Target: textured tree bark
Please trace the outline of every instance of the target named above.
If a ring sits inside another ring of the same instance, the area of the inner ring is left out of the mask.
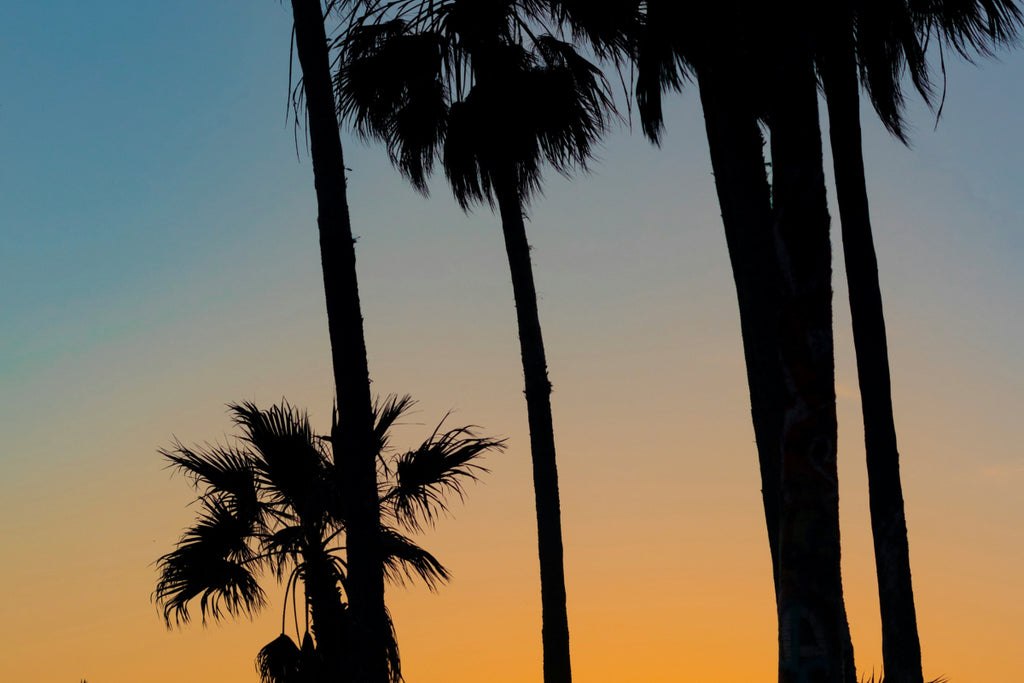
[[[778,601],[779,619],[779,680],[783,683],[845,683],[845,612],[842,593],[838,504],[837,437],[831,297],[831,256],[815,78],[808,36],[793,28],[799,25],[793,17],[782,17],[778,64],[773,75],[774,97],[769,113],[773,172],[772,192],[775,236],[783,280],[779,335],[780,359],[787,393],[782,434]]]
[[[495,193],[497,197],[513,286],[524,375],[530,437],[537,520],[541,587],[542,617],[543,669],[545,683],[571,683],[571,668],[557,468],[550,397],[551,385],[549,381],[528,243],[518,188],[511,173],[504,173],[495,179]]]
[[[372,433],[373,422],[367,358],[359,298],[354,245],[347,203],[344,162],[338,127],[323,12],[320,0],[292,0],[296,47],[303,74],[311,152],[318,205],[318,221],[324,285],[339,421],[333,440],[334,455],[340,473],[346,505],[347,597],[349,603],[352,680],[356,683],[385,683],[387,679],[385,636],[387,632],[383,576],[379,547],[379,507]]]
[[[908,541],[892,403],[886,332],[869,211],[863,158],[859,104],[859,84],[852,37],[845,31],[832,42],[820,64],[828,104],[829,122],[846,270],[864,424],[870,507],[880,605],[884,673],[887,683],[924,683],[911,575]]]

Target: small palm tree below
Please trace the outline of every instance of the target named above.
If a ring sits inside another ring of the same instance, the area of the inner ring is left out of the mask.
[[[329,446],[330,438],[313,434],[307,414],[284,402],[262,411],[251,403],[228,405],[233,421],[242,433],[234,444],[188,448],[179,441],[159,452],[193,481],[199,509],[195,523],[184,532],[174,549],[156,561],[159,576],[154,596],[168,626],[190,622],[189,606],[198,598],[202,619],[255,614],[268,604],[261,580],[268,576],[285,585],[285,604],[291,594],[293,621],[301,647],[285,633],[287,607],[283,608],[282,634],[260,651],[256,663],[264,683],[290,683],[313,680],[348,681],[346,566],[344,556],[345,518],[339,478]],[[418,577],[432,590],[451,576],[439,561],[402,532],[421,532],[448,511],[446,495],[464,496],[465,484],[487,471],[477,461],[486,451],[503,450],[505,441],[478,437],[472,426],[442,431],[443,419],[426,441],[412,451],[394,452],[389,447],[389,429],[414,404],[409,397],[391,397],[373,407],[380,493],[384,575],[397,584]],[[393,627],[389,647],[390,679],[396,682],[402,679]],[[301,609],[296,605],[299,586],[304,596]]]

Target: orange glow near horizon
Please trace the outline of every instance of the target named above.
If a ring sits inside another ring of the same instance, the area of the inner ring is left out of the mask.
[[[176,437],[187,443],[223,441],[231,428],[224,404],[248,399],[264,407],[286,398],[326,432],[332,393],[312,172],[302,137],[281,121],[290,77],[288,3],[6,3],[0,27],[4,97],[0,105],[0,144],[6,164],[0,203],[0,522],[3,531],[0,567],[0,683],[256,683],[255,654],[281,630],[280,590],[260,617],[167,629],[152,599],[158,557],[169,551],[195,513],[189,484],[165,469],[156,451]],[[551,381],[575,683],[766,683],[777,678],[773,590],[734,288],[696,87],[666,100],[666,137],[656,150],[625,122],[600,147],[591,172],[570,181],[551,171],[527,213]],[[926,679],[944,676],[952,683],[1012,683],[1020,679],[1024,636],[1024,463],[1021,426],[1024,409],[1024,193],[1020,193],[1024,126],[1024,50],[977,69],[947,59],[950,90],[939,129],[924,105],[907,112],[914,150],[898,146],[873,118],[865,118],[865,159],[886,319],[914,584]],[[488,457],[489,473],[420,541],[453,572],[453,581],[432,594],[421,583],[387,589],[408,683],[541,683],[541,633],[536,531],[522,376],[511,287],[498,219],[485,205],[464,214],[450,197],[440,172],[428,200],[409,189],[381,151],[345,136],[349,191],[373,392],[412,394],[419,408],[394,434],[395,447],[417,444],[450,409],[449,425],[479,424],[483,435],[508,437],[509,451]],[[833,205],[834,305],[844,591],[859,673],[879,673],[882,661],[861,420],[837,213]]]

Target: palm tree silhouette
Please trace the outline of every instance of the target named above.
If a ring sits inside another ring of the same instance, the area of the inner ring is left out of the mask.
[[[878,3],[860,2],[832,3],[817,31],[817,62],[829,112],[830,132],[863,416],[871,514],[881,615],[884,668],[887,679],[899,683],[922,683],[921,654],[910,569],[909,548],[892,403],[886,334],[867,196],[859,116],[859,86],[862,82],[883,124],[899,141],[907,143],[902,118],[904,99],[900,79],[905,66],[917,91],[928,101],[932,99],[923,43],[933,34],[969,59],[968,48],[987,53],[997,44],[1013,40],[1021,18],[1014,3],[1002,0],[947,0],[943,2]]]
[[[692,75],[699,86],[713,168],[737,293],[754,426],[762,478],[762,493],[774,573],[780,628],[780,681],[807,675],[829,681],[853,681],[853,660],[842,596],[836,466],[836,427],[831,318],[830,251],[812,47],[804,30],[813,8],[798,3],[773,5],[745,0],[695,5],[649,0],[644,27],[635,41],[637,104],[645,134],[657,143],[662,126],[661,97],[664,89],[678,88]],[[771,184],[765,168],[763,124],[770,130]]]
[[[908,549],[893,422],[884,329],[875,258],[868,216],[859,125],[858,87],[861,80],[886,127],[904,141],[901,117],[904,99],[899,80],[902,66],[908,66],[915,88],[929,95],[921,38],[936,32],[964,54],[966,45],[987,47],[1012,37],[1018,18],[1013,3],[958,0],[949,2],[878,3],[850,2],[828,4],[811,21],[794,19],[790,25],[814,36],[816,63],[827,97],[837,184],[866,431],[871,502],[887,668],[893,680],[921,682],[920,652],[910,579]],[[647,42],[640,41],[639,105],[648,134],[656,140],[660,127],[660,89],[681,84],[675,61],[684,55],[699,81],[727,235],[730,231],[729,199],[752,202],[760,216],[745,218],[749,225],[763,231],[766,201],[760,176],[735,193],[737,171],[724,168],[730,161],[753,172],[756,136],[750,121],[770,98],[749,81],[749,63],[728,71],[729,56],[715,51],[703,64],[700,37],[673,30],[682,23],[679,15],[669,22],[662,16],[648,22]],[[729,241],[737,281],[755,426],[761,459],[766,514],[774,566],[778,567],[778,542],[772,539],[778,502],[773,501],[771,482],[778,480],[772,446],[778,439],[770,427],[778,418],[757,404],[770,405],[773,348],[748,342],[748,329],[763,340],[771,331],[770,322],[758,330],[752,309],[772,309],[766,292],[758,305],[744,306],[742,273],[737,271],[738,239]],[[738,111],[745,111],[746,135],[722,132]],[[661,3],[648,3],[648,18],[675,9]],[[773,154],[784,145],[769,115],[766,119],[773,133]],[[771,249],[752,249],[757,258],[769,263]],[[747,156],[734,154],[736,140],[746,141]],[[751,51],[756,42],[745,36],[734,42]],[[744,258],[739,267],[749,275],[755,272]],[[735,3],[736,15],[749,15],[742,3]],[[732,95],[736,88],[748,91],[746,95]],[[751,108],[750,93],[757,93]],[[855,675],[848,666],[847,677]]]
[[[351,584],[341,550],[346,550],[348,529],[347,507],[329,446],[332,437],[315,436],[306,414],[283,402],[264,411],[249,403],[229,405],[233,421],[243,434],[234,445],[189,448],[177,440],[173,448],[160,451],[172,467],[188,476],[199,493],[197,521],[185,532],[175,548],[157,561],[159,578],[154,595],[168,625],[190,622],[189,606],[198,598],[202,619],[254,614],[267,605],[260,579],[267,574],[282,583],[294,595],[302,584],[306,625],[300,649],[286,633],[282,618],[282,635],[262,649],[257,659],[264,683],[288,683],[324,673],[329,680],[354,681],[351,667],[354,643],[349,636]],[[486,471],[477,461],[485,452],[504,449],[504,441],[478,437],[471,426],[441,431],[443,420],[423,444],[410,451],[389,454],[388,430],[413,405],[410,397],[392,397],[374,407],[374,440],[382,489],[379,498],[382,513],[380,566],[382,573],[395,583],[417,577],[432,589],[450,578],[446,567],[402,532],[420,532],[448,510],[445,495],[463,496],[466,483]],[[399,653],[389,619],[386,647],[389,681],[401,681]]]
[[[374,449],[372,445],[373,416],[368,365],[358,288],[354,244],[347,201],[344,158],[340,138],[331,75],[331,60],[324,22],[325,14],[320,0],[292,0],[294,43],[302,72],[301,90],[304,99],[317,200],[320,249],[337,406],[342,419],[334,433],[335,459],[346,494],[348,530],[348,579],[350,587],[350,639],[353,644],[351,664],[357,683],[383,683],[387,678],[386,643],[388,636],[387,613],[384,601],[384,579],[379,561],[381,538]],[[327,7],[340,6],[332,0]]]
[[[606,126],[610,103],[607,85],[597,67],[578,54],[571,44],[539,31],[541,3],[514,1],[439,0],[402,13],[410,3],[379,3],[368,19],[348,32],[338,84],[341,111],[362,135],[385,142],[394,165],[424,194],[435,161],[439,160],[458,203],[464,210],[485,201],[500,214],[514,292],[530,432],[540,560],[545,682],[568,683],[571,679],[559,495],[548,374],[524,218],[524,207],[539,188],[543,160],[562,173],[585,166],[593,145]]]

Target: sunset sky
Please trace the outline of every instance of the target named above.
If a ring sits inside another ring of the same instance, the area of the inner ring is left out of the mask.
[[[90,3],[54,0],[0,5],[0,586],[0,681],[46,683],[256,682],[253,656],[280,632],[282,604],[276,599],[261,618],[167,629],[152,600],[156,559],[170,549],[194,514],[188,482],[165,469],[156,451],[176,436],[187,443],[224,441],[231,431],[225,403],[247,399],[266,407],[283,398],[308,409],[317,429],[329,427],[332,391],[310,159],[288,113],[290,16],[287,2],[240,0]],[[589,175],[569,182],[550,172],[528,222],[549,360],[559,461],[574,676],[578,683],[750,682],[775,678],[776,641],[771,575],[735,298],[696,91],[669,98],[667,136],[659,151],[624,123],[608,136]],[[865,155],[889,335],[894,394],[925,675],[962,683],[1003,683],[1020,678],[1024,622],[1024,161],[1024,50],[975,67],[946,55],[948,86],[942,121],[915,100],[911,151],[899,145],[865,112]],[[450,424],[472,424],[510,441],[508,452],[488,458],[489,474],[421,541],[453,571],[454,581],[434,594],[419,583],[387,590],[408,683],[516,683],[541,680],[539,585],[527,429],[512,295],[498,219],[485,207],[463,215],[439,175],[427,200],[403,184],[381,150],[345,135],[349,188],[373,389],[418,398],[418,412],[394,434],[396,446],[417,444],[450,408]],[[835,244],[835,314],[844,587],[859,670],[868,675],[882,663],[856,374],[840,246]]]

